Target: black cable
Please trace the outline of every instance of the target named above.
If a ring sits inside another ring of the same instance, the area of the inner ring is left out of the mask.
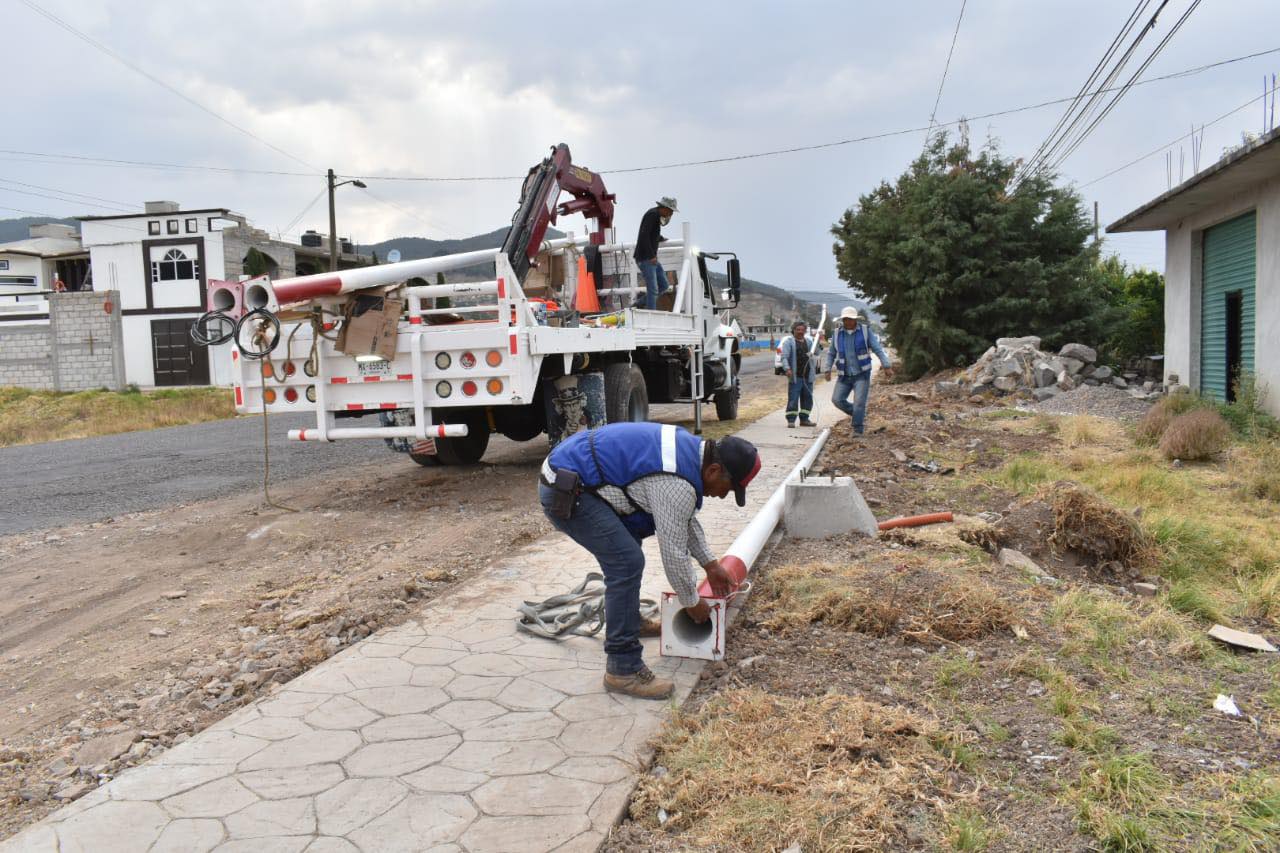
[[[1127,36],[1151,0],[1139,0],[1129,17],[1113,39],[1112,43],[1104,53],[1103,57],[1098,61],[1078,93],[1030,158],[1024,162],[1029,165],[1036,162],[1050,142],[1063,127],[1111,59],[1118,47]],[[1015,175],[1015,181],[1022,172],[1020,168]]]
[[[278,344],[280,339],[280,323],[278,318],[264,308],[256,308],[246,314],[236,323],[235,336],[237,346],[244,357],[253,360],[258,360],[268,357]],[[270,343],[263,348],[255,349],[247,347],[243,339],[243,331],[245,327],[251,320],[265,323],[253,331],[254,338],[258,339],[256,343],[261,347],[265,338],[263,333],[266,328],[271,328]]]
[[[54,200],[70,204],[84,205],[122,213],[135,213],[140,211],[127,209],[117,205],[72,198],[62,197],[4,186],[0,186],[1,191],[41,198],[48,200]]]
[[[190,97],[161,79],[146,71],[107,46],[81,31],[56,15],[46,10],[31,0],[18,0],[25,6],[145,78],[179,97],[191,105],[276,152],[309,168],[316,169],[313,165],[267,141]]]
[[[1066,151],[1059,156],[1049,168],[1055,170],[1075,151],[1116,106],[1120,100],[1132,86],[1135,79],[1152,63],[1199,5],[1202,0],[1193,0],[1191,5],[1152,52],[1121,90],[1115,96],[1107,106],[1079,136]]]
[[[935,122],[938,109],[949,70],[950,65],[958,37],[958,33],[964,16],[967,0],[962,1],[950,46],[929,120],[929,126],[925,136],[924,146],[927,147],[933,126]]]
[[[8,178],[0,178],[0,183],[11,184],[55,193],[67,196],[76,196],[102,202],[106,202],[116,206],[128,209],[142,208],[143,204],[133,204],[112,199],[51,187],[33,184]]]
[[[236,335],[236,322],[228,315],[222,311],[207,311],[194,321],[190,329],[190,337],[195,344],[205,347],[214,346],[224,343]]]

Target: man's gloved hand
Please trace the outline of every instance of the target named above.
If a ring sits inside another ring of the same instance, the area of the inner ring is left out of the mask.
[[[831,381],[832,377],[832,372],[833,371],[829,370],[825,372],[825,380],[829,382]]]
[[[685,612],[693,622],[700,624],[704,623],[710,618],[710,608],[706,599],[700,598],[698,603],[690,607],[684,608]]]

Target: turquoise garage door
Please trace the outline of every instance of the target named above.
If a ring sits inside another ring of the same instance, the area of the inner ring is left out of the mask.
[[[1256,250],[1256,214],[1251,212],[1209,229],[1204,233],[1200,376],[1201,392],[1220,400],[1234,399],[1234,381],[1240,373],[1254,371],[1254,341]]]

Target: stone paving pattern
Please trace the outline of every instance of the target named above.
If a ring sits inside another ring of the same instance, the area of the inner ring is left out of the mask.
[[[561,594],[597,567],[588,553],[554,532],[442,598],[429,603],[411,621],[377,633],[155,759],[130,770],[0,845],[1,851],[94,851],[313,853],[405,851],[533,852],[595,850],[621,816],[651,751],[647,743],[696,682],[705,662],[659,657],[656,639],[646,640],[646,660],[655,671],[676,681],[676,695],[667,703],[620,697],[604,692],[601,638],[574,638],[557,644],[516,631],[514,602]],[[708,499],[700,516],[713,548],[722,551],[778,485],[812,440],[813,430],[785,430],[781,411],[741,433],[760,447],[764,464],[742,510],[729,500]],[[648,541],[645,594],[655,598],[666,587],[655,540]],[[531,493],[529,512],[539,511]]]

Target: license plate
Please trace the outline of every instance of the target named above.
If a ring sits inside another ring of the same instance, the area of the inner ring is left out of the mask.
[[[391,365],[389,361],[379,360],[381,361],[357,362],[357,371],[360,376],[391,376]]]

